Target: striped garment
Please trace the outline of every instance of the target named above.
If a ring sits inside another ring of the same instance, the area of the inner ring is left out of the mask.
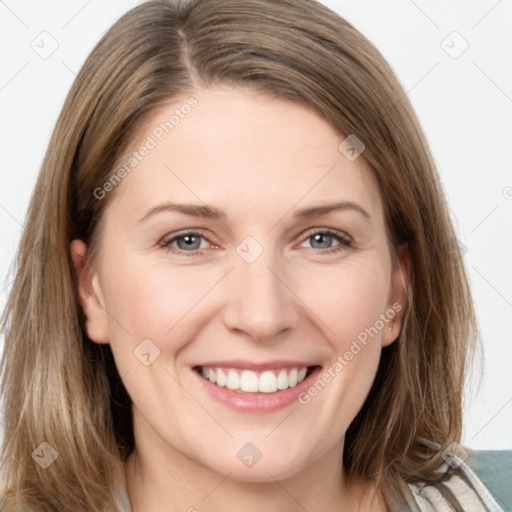
[[[485,486],[465,462],[457,454],[451,454],[450,463],[444,462],[438,470],[443,472],[451,468],[452,473],[449,479],[441,483],[430,485],[400,483],[395,494],[388,496],[391,512],[505,512],[497,503]]]
[[[484,485],[466,463],[457,456],[453,455],[449,465],[454,468],[453,473],[449,479],[442,483],[431,485],[411,484],[399,483],[393,495],[387,496],[391,512],[505,512],[496,502]],[[118,512],[132,512],[125,488],[123,488],[120,499]],[[444,463],[440,470],[448,470],[448,464]]]

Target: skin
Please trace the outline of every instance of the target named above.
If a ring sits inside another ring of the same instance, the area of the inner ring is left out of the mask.
[[[364,402],[377,369],[382,348],[398,337],[401,321],[400,312],[306,406],[296,403],[272,414],[252,414],[235,411],[211,399],[190,369],[200,362],[238,358],[253,361],[296,359],[315,362],[326,369],[349,348],[354,339],[396,303],[404,305],[409,275],[409,254],[403,246],[393,266],[386,236],[382,202],[376,182],[362,157],[350,162],[337,148],[344,138],[309,108],[246,90],[220,87],[193,94],[199,103],[117,186],[104,212],[101,246],[94,260],[87,259],[87,248],[81,240],[72,241],[71,251],[80,286],[80,296],[87,320],[87,334],[94,343],[110,343],[123,382],[132,399],[136,447],[126,466],[128,492],[134,512],[153,511],[252,511],[275,510],[338,510],[341,502],[347,510],[388,510],[382,497],[370,483],[348,478],[341,468],[344,434]],[[163,211],[138,222],[152,208],[168,201],[211,206],[226,213],[225,220],[200,218],[173,211]],[[357,203],[369,213],[371,220],[353,209],[338,210],[310,219],[293,218],[296,210],[345,200]],[[141,128],[131,150],[137,149],[154,129],[187,100],[185,95],[155,112]],[[183,240],[166,250],[158,242],[181,230],[201,230],[200,254],[189,255]],[[148,337],[160,349],[160,355],[147,367],[134,356],[134,349]],[[248,235],[254,238],[264,251],[253,263],[247,263],[235,250]],[[235,455],[246,442],[254,443],[262,454],[261,460],[249,469]],[[336,230],[352,239],[352,247],[343,246],[335,237],[316,242],[309,231]]]

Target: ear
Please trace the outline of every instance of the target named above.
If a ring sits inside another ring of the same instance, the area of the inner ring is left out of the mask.
[[[78,290],[80,302],[84,311],[86,319],[86,329],[88,337],[96,343],[105,344],[109,342],[107,315],[105,308],[105,304],[97,272],[93,270],[87,261],[87,246],[82,240],[76,239],[70,243],[71,256],[78,284]]]
[[[410,281],[410,274],[411,268],[410,253],[408,244],[402,244],[397,249],[397,256],[392,271],[389,297],[386,312],[386,316],[390,319],[384,328],[382,335],[382,346],[386,346],[392,343],[399,335],[406,305],[407,291]],[[394,317],[390,318],[394,311]]]

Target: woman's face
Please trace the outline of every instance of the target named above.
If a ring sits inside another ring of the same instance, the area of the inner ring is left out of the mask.
[[[398,334],[407,276],[402,264],[392,265],[385,229],[383,207],[375,179],[361,157],[340,143],[344,140],[318,115],[304,106],[241,89],[215,88],[193,95],[196,101],[176,100],[150,117],[128,155],[115,169],[134,158],[114,180],[96,195],[113,194],[104,213],[104,224],[99,253],[89,271],[81,273],[81,298],[87,318],[88,336],[97,343],[110,343],[121,378],[132,400],[137,450],[156,461],[179,461],[247,482],[286,478],[325,459],[339,465],[345,431],[363,404],[377,371],[382,347],[394,341]],[[80,240],[72,242],[73,256],[78,271],[86,249]]]

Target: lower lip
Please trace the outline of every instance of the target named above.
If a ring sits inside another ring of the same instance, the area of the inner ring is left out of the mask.
[[[235,410],[242,412],[259,414],[276,412],[298,401],[298,396],[309,388],[316,376],[321,371],[321,367],[317,367],[299,384],[294,387],[272,393],[262,393],[240,392],[229,389],[225,387],[220,387],[204,378],[196,371],[192,370],[196,377],[207,392],[216,400]]]

